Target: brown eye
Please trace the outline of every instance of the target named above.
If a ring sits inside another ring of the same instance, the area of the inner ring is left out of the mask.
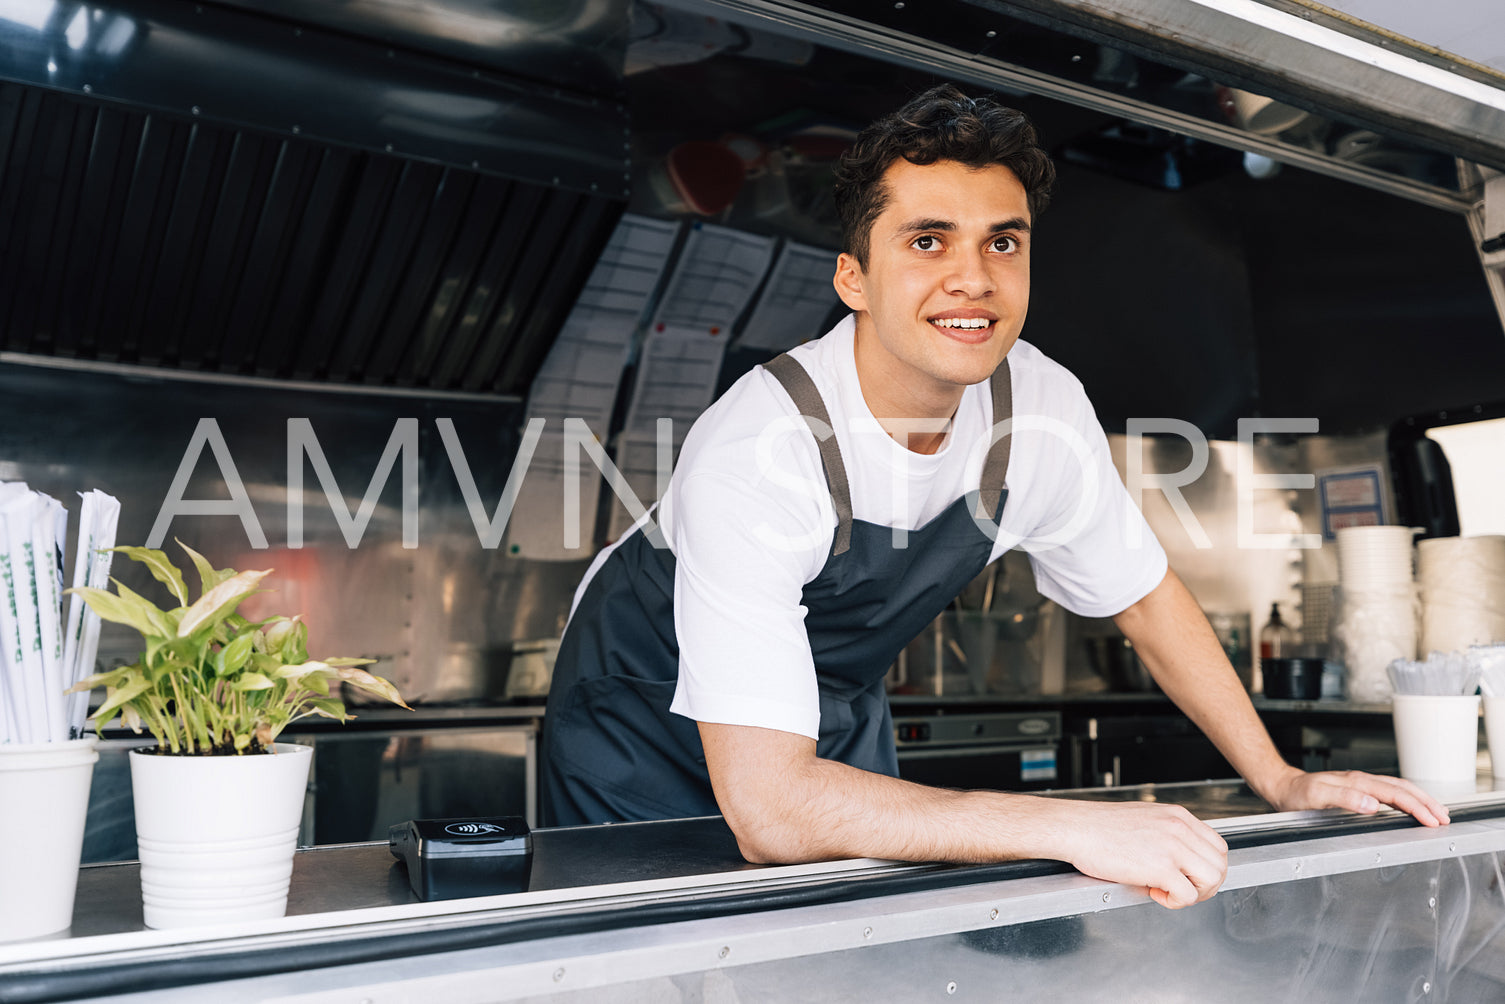
[[[1018,242],[1015,238],[1006,236],[995,239],[993,246],[994,250],[1003,253],[1012,253],[1018,250],[1019,246]]]
[[[938,239],[931,235],[923,235],[912,241],[911,246],[917,250],[922,251],[929,251],[938,250]]]

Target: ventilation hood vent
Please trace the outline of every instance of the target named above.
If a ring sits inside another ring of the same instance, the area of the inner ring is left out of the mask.
[[[151,18],[122,5],[86,22],[0,20],[0,124],[0,346],[9,353],[277,379],[507,395],[524,394],[623,208],[626,196],[625,109],[615,101],[497,77],[356,39],[307,31],[223,8],[140,4]],[[162,107],[178,93],[189,107]]]

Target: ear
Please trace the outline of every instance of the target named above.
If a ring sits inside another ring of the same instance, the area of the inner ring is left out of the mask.
[[[868,309],[864,291],[865,274],[854,256],[844,252],[839,255],[836,269],[833,279],[833,286],[838,296],[847,307],[854,311],[864,311]]]

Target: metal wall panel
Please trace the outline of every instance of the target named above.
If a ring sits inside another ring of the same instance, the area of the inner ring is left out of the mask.
[[[440,398],[170,379],[147,373],[96,373],[0,362],[0,481],[23,480],[77,511],[77,492],[98,488],[122,500],[119,543],[145,543],[200,419],[214,419],[267,544],[258,549],[235,515],[174,517],[160,545],[179,562],[186,560],[172,540],[181,539],[222,567],[274,569],[275,594],[256,598],[269,613],[303,613],[311,628],[311,646],[318,655],[368,655],[380,661],[374,671],[393,680],[411,703],[501,702],[514,640],[558,637],[585,562],[534,562],[482,547],[435,423],[440,417],[452,420],[487,512],[494,510],[517,451],[523,406],[507,398]],[[353,547],[342,532],[310,463],[305,459],[302,546],[288,540],[288,421],[307,418],[332,469],[346,512],[357,511],[397,419],[418,420],[417,548],[402,547],[405,498],[397,470],[380,491],[370,521]],[[208,450],[199,455],[183,497],[190,500],[227,498],[226,476]],[[139,634],[109,623],[102,632],[99,659],[107,667],[139,656]],[[112,572],[131,587],[159,601],[166,597],[137,564],[119,558]]]

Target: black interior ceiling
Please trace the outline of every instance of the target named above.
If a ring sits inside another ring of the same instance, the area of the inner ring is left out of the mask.
[[[1326,434],[1380,431],[1402,414],[1505,397],[1505,340],[1462,216],[1289,167],[1263,181],[1244,171],[1240,154],[1219,150],[1196,153],[1201,172],[1173,191],[1141,168],[1145,150],[1129,144],[1088,160],[1071,153],[1121,123],[1110,116],[1037,96],[1001,95],[1031,116],[1061,169],[1055,198],[1036,233],[1031,314],[1023,334],[1080,376],[1108,429],[1121,431],[1127,418],[1169,416],[1191,421],[1213,437],[1234,438],[1238,417],[1317,416]],[[800,127],[823,124],[854,129],[939,81],[925,74],[820,47],[800,68],[733,54],[636,74],[628,79],[635,134],[635,177],[642,178],[675,142],[742,132],[774,145]],[[723,219],[745,229],[779,232],[748,196],[732,206]],[[829,227],[799,238],[836,245],[837,233]],[[640,183],[633,196],[640,209],[652,194]]]
[[[416,7],[379,0],[311,7],[299,3],[190,5],[124,0],[99,10],[136,27],[112,63],[95,47],[61,45],[73,5],[59,4],[47,37],[1,23],[0,152],[0,226],[11,238],[0,252],[0,346],[17,352],[228,373],[437,390],[524,392],[622,207],[625,159],[619,129],[632,117],[632,192],[637,208],[655,212],[653,174],[675,142],[744,133],[776,147],[801,130],[851,131],[937,81],[924,74],[825,48],[762,59],[749,39],[707,59],[614,77],[627,44],[627,0],[587,0],[535,9],[456,0]],[[1028,94],[1007,97],[1033,117],[1063,170],[1055,203],[1038,234],[1033,310],[1026,334],[1083,378],[1110,429],[1132,416],[1173,415],[1227,437],[1241,414],[1319,415],[1327,432],[1379,429],[1397,415],[1504,396],[1505,343],[1460,217],[1294,170],[1256,182],[1223,150],[1209,156],[1176,137],[1129,129],[1111,116]],[[1200,107],[1212,100],[1211,84],[1020,21],[986,45],[1003,58],[1028,57],[1066,77]],[[801,212],[773,214],[747,194],[719,219],[735,226],[835,244],[822,194],[830,166],[806,156],[798,183]],[[487,17],[538,47],[491,50],[459,29]],[[226,87],[240,58],[260,72],[295,65],[297,74],[261,76],[264,88]],[[1177,191],[1157,164],[1181,167]],[[395,151],[384,150],[382,130],[400,131]],[[510,59],[522,76],[496,75]]]

